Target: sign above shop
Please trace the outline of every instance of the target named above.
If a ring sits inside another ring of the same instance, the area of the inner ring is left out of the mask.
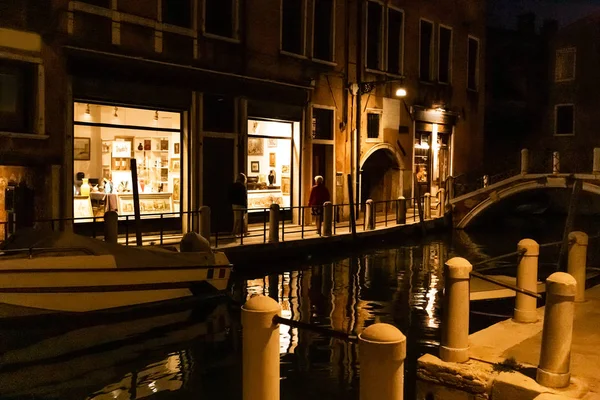
[[[444,124],[448,124],[452,125],[456,124],[457,119],[457,115],[448,113],[448,112],[442,110],[424,109],[414,109],[414,119],[418,121],[423,121],[431,123]]]

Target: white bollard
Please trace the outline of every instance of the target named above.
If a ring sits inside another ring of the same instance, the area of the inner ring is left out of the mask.
[[[594,148],[593,153],[593,174],[600,174],[600,148]]]
[[[521,152],[521,174],[526,174],[528,173],[529,165],[529,150],[527,149],[522,149]]]
[[[375,210],[374,203],[372,199],[368,199],[366,202],[365,213],[365,222],[366,230],[374,230],[375,228]]]
[[[586,264],[588,241],[589,239],[586,233],[578,231],[569,233],[568,238],[571,243],[568,254],[568,268],[567,272],[576,279],[577,289],[575,296],[575,302],[585,302]]]
[[[211,223],[211,212],[210,207],[206,206],[202,206],[199,210],[200,218],[200,235],[210,242],[210,235],[211,229],[210,225]]]
[[[404,197],[402,196],[401,195],[397,201],[396,208],[396,223],[400,225],[401,224],[405,224],[406,222],[406,201]]]
[[[438,216],[444,216],[446,211],[446,196],[445,189],[439,189],[438,193],[439,197],[439,205],[440,215]]]
[[[570,381],[570,359],[573,329],[574,311],[575,307],[574,302],[577,283],[571,275],[563,272],[558,272],[549,276],[546,282],[546,299],[539,366],[538,365],[536,380],[540,385],[553,388],[562,388],[568,386]]]
[[[360,400],[402,400],[404,389],[404,361],[406,357],[406,338],[399,329],[392,325],[383,323],[376,323],[366,328],[359,336],[360,384]]]
[[[114,211],[107,211],[104,215],[104,242],[110,243],[117,244],[118,240],[118,213]]]
[[[517,269],[517,287],[528,290],[537,294],[538,265],[539,247],[537,242],[531,239],[522,239],[517,246],[518,251],[525,250],[525,252],[521,257]],[[532,323],[538,321],[537,310],[537,298],[518,292],[516,294],[514,312],[514,321],[524,323]]]
[[[470,273],[472,270],[472,264],[467,260],[460,257],[454,257],[446,262],[444,275],[445,283],[441,343],[439,353],[442,360],[448,362],[465,362],[469,360],[468,350],[470,293]]]
[[[552,173],[554,174],[558,174],[560,171],[560,156],[559,152],[555,151],[552,156]]]
[[[489,185],[489,177],[488,175],[484,175],[483,178],[483,188],[487,188]]]
[[[431,219],[431,194],[429,193],[425,193],[424,198],[424,219],[427,220]]]
[[[330,201],[326,201],[323,206],[323,225],[322,229],[323,229],[322,233],[324,237],[332,236],[333,213],[333,205]]]
[[[274,316],[281,314],[281,306],[273,299],[263,295],[253,297],[242,306],[242,315],[241,319],[243,331],[243,400],[278,400],[280,396],[280,366],[279,343],[279,325],[273,323]]]
[[[280,208],[278,204],[271,204],[269,211],[269,243],[275,243],[279,242],[279,232],[280,212]]]

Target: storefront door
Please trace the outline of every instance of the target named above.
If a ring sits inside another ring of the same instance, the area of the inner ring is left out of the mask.
[[[419,131],[415,134],[414,155],[414,166],[415,182],[419,185],[418,192],[421,195],[430,191],[431,185],[432,157],[432,153],[430,145],[431,139],[431,132]]]
[[[231,232],[233,225],[233,214],[229,194],[229,190],[234,181],[234,155],[235,143],[234,139],[210,137],[206,136],[203,141],[203,204],[211,208],[211,232]]]

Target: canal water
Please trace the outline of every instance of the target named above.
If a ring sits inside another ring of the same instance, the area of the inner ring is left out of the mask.
[[[433,237],[388,243],[353,254],[334,255],[329,258],[311,259],[310,254],[302,262],[266,268],[258,272],[236,272],[232,278],[227,300],[160,316],[145,316],[133,321],[98,325],[65,332],[45,334],[34,327],[27,331],[0,328],[0,399],[173,399],[242,399],[240,304],[257,293],[271,296],[281,304],[284,317],[351,334],[357,334],[373,323],[383,322],[395,325],[407,336],[407,356],[405,376],[407,400],[415,397],[416,359],[424,353],[437,354],[441,319],[440,301],[443,289],[443,263],[453,256],[462,256],[474,263],[495,256],[515,251],[517,242],[525,236],[546,243],[561,239],[564,218],[531,218],[501,221],[492,231],[455,232]],[[283,325],[280,332],[281,382],[281,399],[357,399],[360,371],[357,346],[342,340]],[[476,331],[500,320],[496,315],[510,314],[512,305],[499,302],[483,307],[474,306],[476,313],[471,315],[471,331]],[[541,254],[541,276],[554,272],[557,248],[544,248]],[[596,235],[599,219],[587,218],[576,221],[576,227]],[[491,265],[497,269],[490,272],[514,275],[514,258]],[[598,266],[598,255],[592,240],[589,262]],[[40,340],[28,339],[36,333]]]

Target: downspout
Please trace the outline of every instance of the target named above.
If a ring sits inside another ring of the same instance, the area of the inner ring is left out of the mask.
[[[345,65],[343,73],[344,86],[345,90],[343,92],[343,115],[342,124],[345,129],[352,129],[348,126],[349,114],[348,100],[349,80],[349,69],[350,61],[349,63],[350,48],[349,50],[350,42],[350,12],[348,3],[345,3],[344,7],[345,19],[344,49],[344,55]]]
[[[358,88],[356,110],[356,150],[354,155],[355,157],[355,203],[356,215],[359,216],[360,204],[361,200],[359,196],[360,194],[360,152],[361,130],[361,121],[362,111],[361,98],[362,96],[361,89],[363,77],[363,48],[362,44],[363,34],[363,2],[357,0],[357,36],[356,40],[357,54],[356,52],[357,78]]]

